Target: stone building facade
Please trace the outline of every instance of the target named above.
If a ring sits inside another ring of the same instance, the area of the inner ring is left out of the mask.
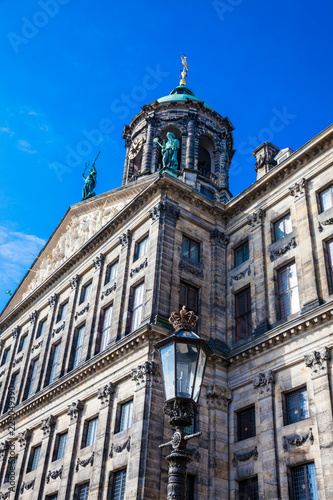
[[[163,415],[163,396],[158,357],[153,346],[156,341],[170,334],[169,314],[184,304],[199,314],[197,333],[209,343],[214,353],[208,361],[195,428],[203,433],[188,446],[193,459],[188,468],[188,499],[252,499],[333,498],[332,442],[333,438],[332,398],[333,294],[333,125],[281,161],[277,147],[267,142],[255,150],[257,181],[233,199],[228,187],[228,172],[233,153],[232,123],[196,97],[186,86],[179,86],[168,96],[146,105],[124,130],[126,153],[122,187],[71,206],[1,315],[0,392],[0,499],[66,500],[71,499],[166,499],[167,474],[166,451],[158,446],[171,438],[172,430]],[[179,141],[178,170],[174,176],[161,169],[161,153],[154,136],[163,140],[171,130]]]

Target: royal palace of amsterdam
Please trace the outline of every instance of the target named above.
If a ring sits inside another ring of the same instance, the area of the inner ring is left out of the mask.
[[[184,306],[199,317],[194,332],[208,343],[212,351],[208,359],[199,400],[199,411],[188,432],[202,432],[188,443],[187,500],[225,500],[333,500],[333,428],[332,405],[333,296],[333,126],[328,127],[296,151],[265,142],[253,151],[256,181],[234,198],[229,191],[229,171],[233,156],[233,124],[192,92],[185,82],[186,62],[180,84],[168,95],[145,105],[123,130],[126,152],[121,186],[95,197],[97,161],[86,176],[82,201],[70,207],[0,315],[0,500],[135,500],[166,500],[167,494],[169,448],[158,446],[171,440],[173,429],[163,411],[164,397],[159,356],[154,345],[174,332],[168,318]]]

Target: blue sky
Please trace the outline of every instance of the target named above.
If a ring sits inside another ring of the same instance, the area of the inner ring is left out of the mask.
[[[332,1],[319,2],[283,0],[248,0],[141,2],[112,2],[105,0],[0,0],[0,52],[2,73],[0,84],[0,311],[10,297],[4,291],[14,290],[68,207],[81,200],[82,176],[85,162],[93,160],[99,149],[97,195],[120,185],[125,151],[121,131],[143,105],[169,93],[179,82],[180,52],[187,54],[189,67],[188,86],[223,116],[228,116],[235,128],[234,134],[236,153],[230,175],[230,189],[235,196],[255,180],[253,149],[267,139],[281,148],[288,146],[295,150],[332,123]]]

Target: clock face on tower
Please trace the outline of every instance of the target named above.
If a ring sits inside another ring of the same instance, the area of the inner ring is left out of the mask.
[[[144,140],[142,136],[135,139],[130,149],[129,154],[129,159],[131,160],[135,158],[141,150]]]

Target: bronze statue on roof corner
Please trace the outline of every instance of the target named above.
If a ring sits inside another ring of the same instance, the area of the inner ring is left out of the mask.
[[[89,173],[87,177],[84,176],[85,172],[89,165],[89,161],[85,166],[85,169],[82,175],[85,181],[85,184],[82,190],[82,199],[81,201],[88,199],[96,195],[94,191],[93,191],[96,186],[97,182],[97,171],[95,167],[95,164],[98,157],[100,153],[100,151],[99,151],[96,157],[92,166],[89,170]]]

